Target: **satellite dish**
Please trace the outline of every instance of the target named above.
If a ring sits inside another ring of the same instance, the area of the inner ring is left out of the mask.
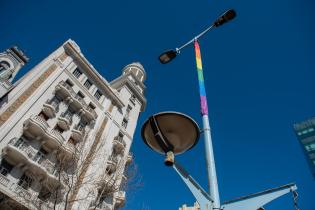
[[[186,115],[181,113],[175,112],[161,112],[152,116],[146,121],[142,127],[141,134],[144,141],[150,148],[159,153],[164,155],[167,154],[181,154],[195,146],[198,142],[200,130],[197,124],[193,119]],[[172,161],[170,162],[164,162],[168,165],[172,165]]]

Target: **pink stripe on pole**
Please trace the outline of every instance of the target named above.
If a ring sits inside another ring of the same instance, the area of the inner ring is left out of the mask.
[[[206,96],[200,96],[201,108],[201,114],[204,115],[208,115],[208,111],[207,100]]]

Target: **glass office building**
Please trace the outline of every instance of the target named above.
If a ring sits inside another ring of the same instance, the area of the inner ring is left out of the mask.
[[[315,179],[315,117],[312,118],[307,120],[299,123],[294,124],[294,129],[299,140],[303,148],[305,154],[309,163],[312,173]]]

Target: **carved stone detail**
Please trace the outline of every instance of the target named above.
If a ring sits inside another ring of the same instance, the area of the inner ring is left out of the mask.
[[[28,99],[49,76],[57,69],[57,65],[55,64],[53,64],[29,87],[11,104],[11,106],[6,109],[0,116],[0,126],[1,126],[16,112],[18,108],[20,108],[23,103]]]

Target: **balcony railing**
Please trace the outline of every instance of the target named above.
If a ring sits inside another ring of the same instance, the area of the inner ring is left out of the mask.
[[[116,206],[120,208],[124,206],[126,198],[126,192],[124,191],[119,191],[114,194],[114,195],[116,202]]]
[[[62,81],[58,84],[57,89],[63,88],[67,91],[67,95],[65,97],[69,96],[72,98],[73,102],[75,102],[81,106],[84,110],[84,111],[88,113],[86,113],[82,112],[91,120],[95,120],[97,118],[97,114],[96,114],[95,110],[88,106],[84,100],[84,99],[74,92],[74,91],[70,85],[63,81]]]
[[[28,143],[22,139],[17,138],[13,138],[9,143],[9,145],[13,145],[17,150],[18,151],[11,151],[9,155],[8,153],[8,158],[13,158],[17,161],[21,161],[30,165],[32,165],[33,171],[34,173],[39,172],[40,174],[45,173],[45,169],[49,174],[53,175],[53,174],[55,170],[55,164],[50,161],[46,156],[42,154],[36,153]],[[4,152],[8,152],[7,150]]]
[[[19,152],[20,153],[25,156],[29,158],[33,158],[35,156],[35,152],[24,139],[20,138],[14,138],[10,140],[9,145],[11,145],[15,147]]]
[[[51,100],[47,100],[46,103],[44,103],[43,107],[43,111],[47,116],[51,118],[55,117],[56,114],[59,110],[59,102],[55,99],[49,99]]]
[[[123,137],[119,136],[117,136],[114,138],[114,142],[113,143],[115,152],[122,153],[126,145],[125,140],[124,142]]]
[[[116,170],[117,165],[118,161],[117,157],[113,156],[109,156],[107,163],[108,165],[107,167],[108,171],[112,172]]]
[[[85,127],[87,127],[83,125],[79,123],[78,125],[77,123],[76,127],[75,125],[72,131],[72,135],[73,139],[77,141],[81,141],[84,137],[85,133]]]
[[[8,178],[1,174],[0,175],[0,184],[4,186],[5,187],[7,187],[10,181]]]
[[[58,119],[58,124],[62,129],[67,130],[69,129],[72,123],[72,119],[73,115],[71,112],[67,111],[65,112],[63,112]]]

